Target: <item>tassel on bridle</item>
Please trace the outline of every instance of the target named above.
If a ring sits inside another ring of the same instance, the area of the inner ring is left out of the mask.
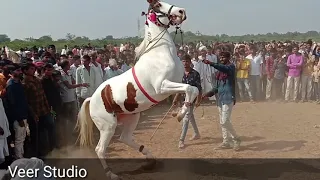
[[[141,14],[141,16],[145,16],[146,19],[145,24],[148,25],[147,16],[147,14],[143,11]]]

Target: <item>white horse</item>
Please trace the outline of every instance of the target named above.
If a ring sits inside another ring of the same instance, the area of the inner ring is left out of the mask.
[[[186,12],[184,8],[177,7],[164,2],[160,2],[157,0],[147,0],[150,5],[145,28],[145,37],[140,46],[136,48],[136,54],[140,57],[135,66],[121,75],[112,78],[102,83],[91,97],[86,99],[83,103],[78,115],[77,126],[80,132],[79,137],[81,146],[93,144],[93,121],[100,132],[100,139],[95,150],[105,170],[107,178],[114,179],[119,178],[111,170],[104,159],[106,158],[106,150],[118,124],[120,123],[124,126],[120,137],[120,141],[140,152],[154,165],[155,161],[151,152],[141,144],[134,142],[133,137],[133,133],[138,123],[140,116],[140,112],[145,111],[171,95],[178,93],[186,93],[185,103],[180,110],[177,116],[179,122],[190,109],[190,104],[198,96],[199,92],[197,88],[189,85],[181,83],[184,72],[184,67],[177,55],[177,51],[174,43],[170,35],[167,30],[171,25],[180,25],[186,18]]]

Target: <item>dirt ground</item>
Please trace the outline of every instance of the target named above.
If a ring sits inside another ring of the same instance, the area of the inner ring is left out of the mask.
[[[120,174],[123,179],[147,179],[151,180],[170,179],[238,179],[320,179],[320,127],[320,110],[320,105],[312,103],[288,103],[264,102],[253,104],[245,102],[236,104],[232,113],[232,122],[242,141],[241,149],[238,153],[231,150],[214,150],[222,141],[217,107],[211,103],[204,104],[195,110],[195,117],[202,138],[194,141],[188,141],[193,134],[193,130],[190,123],[185,143],[187,148],[180,150],[178,145],[182,124],[170,115],[166,118],[151,141],[150,138],[162,118],[169,108],[169,105],[161,104],[143,113],[139,124],[135,132],[135,141],[149,149],[155,157],[160,158],[159,162],[152,171],[135,171],[141,163],[131,162],[125,165],[125,160],[118,160],[122,163],[115,162],[110,165],[114,172]],[[142,154],[117,141],[121,131],[120,125],[108,149],[108,155],[111,159],[138,158],[145,158]],[[58,158],[95,158],[94,147],[90,150],[81,150],[77,147],[69,147],[65,150],[53,152],[51,157]],[[287,160],[255,160],[251,158],[265,158],[269,159],[282,158],[287,158]],[[88,165],[97,169],[100,164],[95,161],[96,165]],[[301,158],[307,158],[311,159],[302,162]],[[294,162],[288,158],[297,158]],[[226,159],[227,162],[216,159]],[[92,175],[89,179],[96,179]]]

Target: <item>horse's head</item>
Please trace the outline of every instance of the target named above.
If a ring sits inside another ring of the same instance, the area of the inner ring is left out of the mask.
[[[160,2],[159,0],[148,0],[146,1],[150,4],[149,13],[148,11],[149,19],[155,23],[160,26],[165,26],[169,27],[171,25],[178,25],[182,23],[182,22],[186,20],[187,16],[186,17],[186,12],[184,8],[177,7],[164,2]],[[150,14],[154,16],[150,18]]]

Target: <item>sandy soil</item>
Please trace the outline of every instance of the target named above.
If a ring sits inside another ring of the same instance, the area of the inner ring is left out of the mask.
[[[320,160],[315,158],[320,158],[320,129],[315,125],[320,125],[320,105],[309,103],[290,103],[286,104],[273,102],[255,104],[247,103],[237,103],[232,113],[232,122],[242,141],[241,149],[238,153],[231,150],[214,150],[214,148],[222,142],[221,131],[218,122],[218,110],[214,104],[205,104],[196,109],[195,115],[199,130],[202,138],[193,142],[188,139],[194,134],[190,124],[186,142],[186,148],[181,150],[177,147],[181,131],[181,123],[171,116],[167,117],[151,141],[150,137],[160,121],[169,108],[169,105],[159,105],[143,113],[141,120],[135,132],[135,141],[149,149],[158,158],[189,158],[185,160],[160,160],[153,171],[135,171],[142,163],[131,160],[118,160],[112,161],[110,166],[124,179],[143,179],[147,180],[174,179],[253,179],[320,179]],[[113,158],[144,158],[140,153],[117,141],[121,131],[120,125],[108,149],[108,157]],[[80,150],[76,147],[69,147],[63,150],[54,152],[51,157],[60,158],[95,158],[94,148],[87,150]],[[96,172],[89,174],[91,179],[98,179],[99,174],[103,174],[101,169],[98,174],[100,163],[96,160],[92,162],[81,160],[82,164],[87,164],[86,168],[94,168]],[[313,158],[303,162],[299,160],[292,161],[288,160],[271,161],[261,160],[243,160],[243,158]],[[227,158],[228,162],[216,159]],[[200,117],[204,110],[204,117]]]

